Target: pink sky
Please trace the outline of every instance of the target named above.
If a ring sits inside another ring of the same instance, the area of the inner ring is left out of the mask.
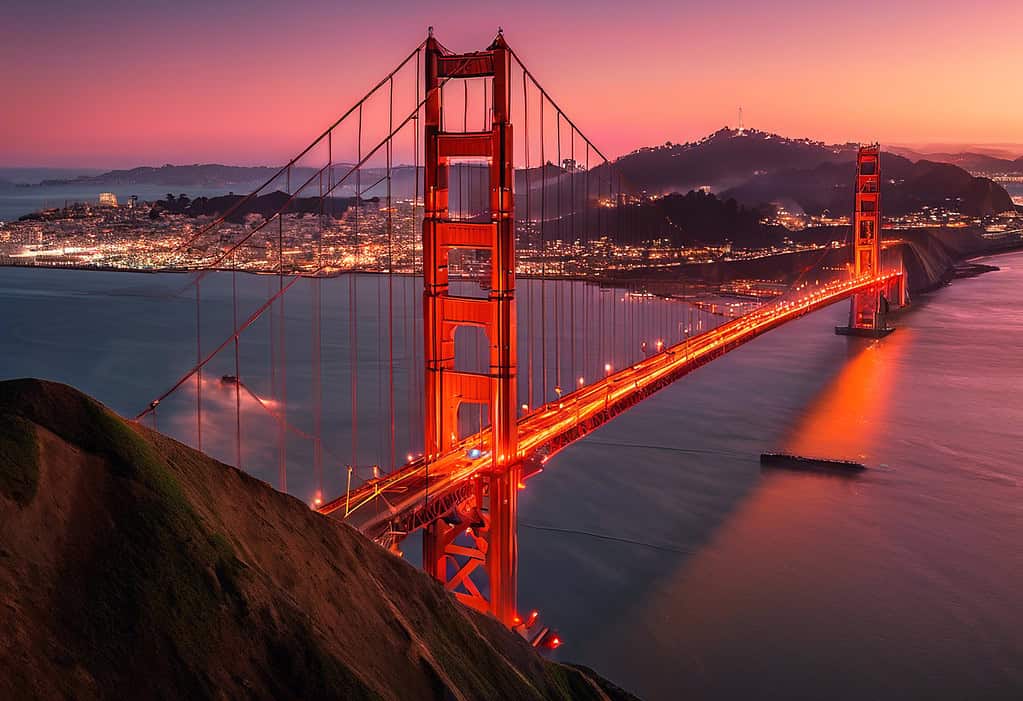
[[[730,0],[694,3],[665,0],[534,2],[458,2],[426,8],[423,2],[362,3],[227,1],[211,9],[203,2],[110,1],[96,4],[9,0],[0,11],[0,65],[4,66],[0,120],[0,165],[125,167],[143,164],[218,162],[245,164],[281,163],[310,140],[420,41],[431,23],[445,45],[460,52],[484,48],[498,27],[560,104],[609,156],[645,145],[695,139],[736,120],[737,107],[744,106],[746,125],[784,134],[834,141],[1023,143],[1023,50],[1019,41],[1023,4],[1015,0],[984,0],[968,3],[934,0],[741,3]]]

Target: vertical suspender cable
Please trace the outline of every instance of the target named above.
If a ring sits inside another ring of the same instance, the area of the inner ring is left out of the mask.
[[[232,302],[232,312],[234,339],[235,391],[236,424],[235,428],[236,468],[242,469],[241,432],[241,413],[240,390],[241,381],[240,372],[240,355],[238,329],[237,306],[237,260],[232,254]]]
[[[202,451],[202,370],[201,366],[196,374],[196,396],[197,410],[196,414],[197,424],[197,446],[198,450]],[[200,310],[201,306],[200,291],[200,284],[198,280],[196,283],[196,348],[197,364],[201,362],[202,358],[201,347],[201,323]]]
[[[286,362],[285,301],[283,295],[284,277],[283,220],[284,212],[283,209],[278,216],[279,227],[278,240],[278,276],[279,284],[278,293],[280,297],[278,306],[279,314],[279,322],[278,327],[279,339],[278,358],[280,365],[280,403],[278,428],[279,434],[279,487],[282,492],[287,492],[286,453],[287,427]],[[286,190],[290,196],[290,181],[291,169],[289,164],[286,176]]]
[[[321,300],[321,281],[318,273],[311,279],[313,308],[312,313],[313,394],[314,424],[314,479],[316,490],[316,500],[322,500],[323,492],[322,451],[322,377],[321,354],[322,337]],[[321,171],[319,178],[319,197],[320,211],[317,247],[317,269],[323,267],[322,252],[325,223],[325,199],[323,189],[323,175]]]
[[[415,414],[415,438],[423,430],[424,418],[423,419],[424,403],[420,401],[423,364],[420,360],[421,336],[419,324],[420,318],[418,301],[415,293],[416,289],[415,280],[417,259],[416,254],[416,243],[422,234],[416,223],[416,214],[420,192],[420,141],[420,109],[417,110],[413,141],[413,156],[415,172],[412,220],[413,228],[412,263],[412,283],[411,288],[413,303],[411,308],[412,330],[412,361],[411,366],[414,370],[412,374],[412,385],[414,396],[413,404],[416,408]],[[421,49],[416,58],[415,92],[416,104],[420,105]],[[420,445],[419,441],[414,439],[413,445]],[[427,486],[429,481],[427,471]]]
[[[356,172],[354,224],[354,267],[349,272],[349,320],[351,409],[352,431],[352,469],[357,471],[358,461],[358,413],[357,376],[358,355],[357,334],[357,273],[359,266],[359,222],[361,206],[361,167]],[[360,105],[357,123],[357,162],[362,162],[362,133],[363,109]]]
[[[574,251],[576,238],[575,233],[575,216],[576,212],[575,193],[575,160],[574,153],[575,131],[573,126],[570,132],[570,157],[572,164],[569,174],[570,192],[570,206],[567,215],[571,217],[570,226],[571,251]],[[577,283],[573,274],[573,279],[568,283],[570,294],[569,300],[570,358],[571,378],[575,379],[577,369],[575,347],[576,328],[575,317],[575,303]]]
[[[589,180],[589,144],[585,143],[585,150],[584,194],[583,201],[583,236],[585,248],[587,255],[591,255],[590,236]],[[583,354],[584,369],[588,374],[590,370],[586,368],[586,349],[590,348],[592,353],[593,344],[588,342],[592,321],[591,305],[592,301],[592,291],[590,282],[586,281],[583,288],[584,300],[584,312],[583,333],[587,336],[584,337]],[[599,378],[599,371],[592,375]],[[598,367],[594,363],[593,368]]]
[[[409,368],[409,401],[407,407],[409,422],[409,452],[414,454],[417,444],[416,436],[422,425],[419,413],[422,404],[419,400],[418,383],[422,369],[418,362],[418,349],[421,344],[417,323],[419,306],[416,299],[416,241],[421,236],[416,220],[419,192],[419,135],[420,127],[418,109],[413,131],[413,172],[414,190],[412,204],[410,239],[411,266],[409,280],[410,302],[408,310],[411,331],[408,342],[410,355]],[[420,83],[420,55],[417,51],[416,62],[416,69],[414,77],[416,104],[419,105]]]
[[[540,329],[541,345],[542,403],[546,404],[549,390],[547,367],[547,328],[546,319],[547,313],[546,282],[547,270],[546,221],[547,211],[546,204],[547,184],[546,180],[547,166],[545,154],[545,144],[544,123],[545,103],[541,96],[540,103],[540,118],[539,122],[540,136],[541,195],[540,212],[540,247],[541,269],[540,285],[541,289],[541,325]]]
[[[525,240],[527,249],[532,247],[531,229],[532,225],[530,204],[531,200],[530,181],[530,157],[528,100],[526,76],[524,72],[522,84],[523,92],[522,110],[523,114],[524,133],[525,199],[526,226],[522,229],[526,232]],[[533,379],[533,297],[534,279],[530,279],[527,284],[527,336],[526,340],[527,350],[527,397],[526,404],[531,408],[534,402]]]
[[[612,287],[611,309],[610,352],[615,368],[623,368],[625,364],[624,359],[618,352],[618,338],[624,338],[624,334],[618,327],[619,289],[617,285]],[[609,210],[614,200],[613,189],[613,166],[609,172],[608,187]],[[610,210],[605,218],[609,234],[612,228],[608,222],[612,214]],[[617,240],[613,235],[608,237],[613,241]],[[621,290],[624,295],[624,286]]]
[[[274,295],[272,287],[272,278],[269,274],[267,277],[267,295],[272,301],[267,313],[269,334],[269,350],[270,382],[271,386],[270,390],[271,398],[276,400],[277,394],[277,374],[276,369],[277,365],[276,356],[276,306],[277,301]],[[272,246],[271,239],[267,235],[267,243]],[[272,268],[266,271],[271,272]]]
[[[396,465],[395,420],[394,363],[394,348],[393,335],[394,331],[393,316],[394,311],[393,298],[393,256],[392,177],[393,139],[389,137],[387,147],[387,189],[386,193],[387,205],[387,261],[388,271],[387,276],[388,298],[388,372],[390,451],[389,469],[393,471]],[[389,84],[389,122],[388,133],[393,133],[393,111],[394,89],[392,77]]]
[[[563,295],[563,283],[564,261],[562,261],[562,275],[557,277],[554,305],[555,376],[556,386],[562,389],[561,372],[562,364],[560,338],[561,330],[561,299]],[[562,161],[561,154],[561,115],[560,110],[556,110],[556,129],[557,145],[556,150],[557,162],[555,171],[556,175],[555,186],[556,184],[555,201],[557,228],[557,237],[559,248],[563,242],[561,198],[561,165]]]

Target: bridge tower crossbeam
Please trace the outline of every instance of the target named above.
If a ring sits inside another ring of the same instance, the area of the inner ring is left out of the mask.
[[[517,544],[516,533],[518,487],[515,274],[515,237],[513,203],[513,161],[510,92],[511,52],[500,34],[486,51],[451,55],[430,35],[425,48],[425,85],[428,95],[424,106],[425,192],[423,231],[424,273],[425,406],[425,458],[428,462],[452,450],[458,443],[458,408],[463,404],[485,405],[491,428],[491,468],[480,474],[471,495],[444,518],[431,522],[424,535],[424,568],[466,604],[489,613],[511,626],[516,616]],[[444,131],[442,90],[445,81],[492,77],[491,124],[489,131],[471,132]],[[450,218],[448,182],[451,162],[486,160],[489,172],[490,222],[464,221]],[[457,249],[489,251],[491,264],[490,292],[486,299],[459,297],[449,293],[448,254]],[[455,367],[455,332],[461,325],[483,329],[489,346],[489,369],[487,373],[458,371]],[[473,580],[485,571],[486,584]]]

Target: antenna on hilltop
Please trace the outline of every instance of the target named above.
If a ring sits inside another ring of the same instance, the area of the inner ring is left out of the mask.
[[[738,131],[740,134],[744,132],[743,117],[743,108],[740,106],[738,109]]]

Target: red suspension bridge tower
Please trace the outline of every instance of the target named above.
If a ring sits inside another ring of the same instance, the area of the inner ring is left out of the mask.
[[[512,625],[516,615],[517,549],[517,490],[520,469],[517,458],[516,380],[515,238],[513,195],[512,127],[509,116],[511,52],[500,34],[486,51],[451,55],[430,34],[425,49],[425,197],[423,231],[424,271],[425,390],[425,458],[428,462],[458,446],[458,408],[463,404],[485,405],[490,423],[490,469],[476,477],[473,493],[447,518],[434,521],[424,533],[424,568],[465,603]],[[442,82],[472,78],[492,78],[490,130],[477,132],[444,132]],[[484,160],[488,163],[490,222],[452,220],[449,211],[449,174],[451,162]],[[490,292],[485,300],[454,296],[449,291],[448,256],[455,249],[489,251],[491,264]],[[489,371],[482,374],[455,370],[455,335],[459,326],[473,326],[485,332],[489,349]],[[485,571],[489,597],[472,577]]]
[[[880,148],[878,143],[860,147],[857,158],[853,226],[853,271],[855,278],[878,277],[882,274],[881,255],[881,232],[882,228],[880,180]],[[886,315],[892,293],[898,295],[897,304],[903,304],[903,284],[900,276],[897,288],[885,289],[879,286],[857,294],[851,298],[849,325],[845,327],[837,327],[836,332],[840,334],[873,337],[881,337],[894,330],[887,326]]]

